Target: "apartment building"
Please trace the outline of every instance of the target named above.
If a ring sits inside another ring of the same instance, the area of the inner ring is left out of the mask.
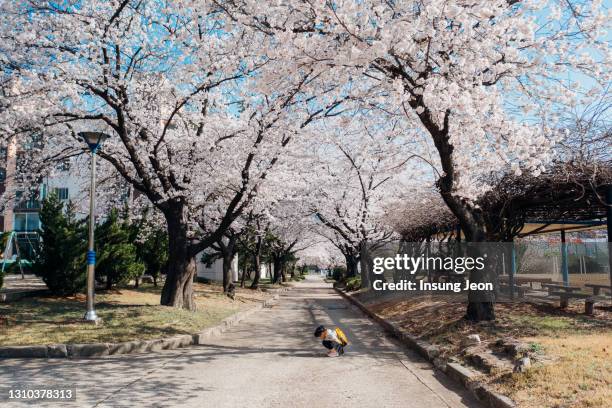
[[[20,161],[27,157],[31,146],[18,144],[14,137],[8,140],[5,145],[0,147],[0,195],[3,204],[0,214],[0,232],[13,232],[22,257],[27,259],[31,257],[38,240],[37,233],[40,227],[40,219],[39,215],[42,201],[49,194],[53,192],[63,201],[72,201],[75,205],[78,213],[84,216],[87,208],[85,199],[88,186],[88,178],[72,168],[73,160],[68,160],[59,164],[57,170],[53,175],[41,176],[34,192],[27,191],[19,185]],[[16,250],[13,245],[4,256],[9,257],[13,256]],[[1,248],[3,253],[8,248]]]

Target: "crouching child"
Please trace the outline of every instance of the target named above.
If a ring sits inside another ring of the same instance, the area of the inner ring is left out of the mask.
[[[325,348],[329,350],[327,356],[331,357],[335,357],[344,354],[344,349],[348,344],[348,338],[340,328],[331,329],[327,329],[323,326],[320,326],[315,329],[314,336],[322,340],[322,343]]]

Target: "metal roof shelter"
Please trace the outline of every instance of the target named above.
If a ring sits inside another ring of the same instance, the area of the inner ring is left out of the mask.
[[[495,187],[481,198],[478,203],[486,222],[487,233],[490,241],[511,242],[516,238],[524,238],[530,235],[560,233],[563,283],[569,285],[568,258],[565,232],[585,231],[597,229],[607,229],[608,243],[612,243],[612,166],[608,163],[594,163],[589,165],[570,163],[558,163],[547,172],[539,175],[506,175],[501,177],[494,183]],[[432,220],[427,224],[405,231],[404,238],[413,240],[436,239],[442,240],[463,238],[456,219],[443,220]],[[612,289],[612,244],[608,244],[608,251],[611,291]]]

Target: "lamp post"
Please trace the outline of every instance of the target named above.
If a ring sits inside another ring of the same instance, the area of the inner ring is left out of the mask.
[[[91,175],[90,192],[89,215],[89,233],[87,257],[87,276],[86,311],[84,319],[89,322],[96,322],[99,321],[94,308],[95,270],[96,255],[94,247],[94,236],[95,222],[94,218],[95,206],[96,159],[96,154],[102,143],[111,136],[104,133],[98,132],[80,132],[79,135],[87,144],[91,153]]]

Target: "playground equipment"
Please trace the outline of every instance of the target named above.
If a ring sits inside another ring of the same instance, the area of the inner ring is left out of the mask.
[[[8,236],[2,255],[1,264],[1,272],[3,273],[8,266],[15,263],[17,263],[23,280],[25,276],[23,268],[24,265],[28,267],[32,266],[32,261],[27,259],[23,259],[19,242],[20,238],[24,239],[27,243],[31,253],[35,256],[36,247],[32,241],[29,233],[22,233],[14,231],[7,232]]]

